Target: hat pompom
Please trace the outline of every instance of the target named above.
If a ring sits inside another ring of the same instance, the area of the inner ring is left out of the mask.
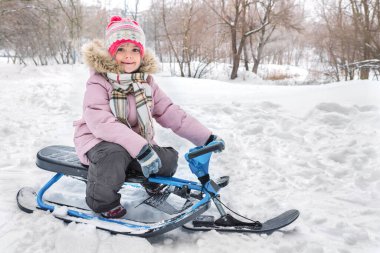
[[[115,16],[111,17],[111,18],[110,22],[119,21],[121,21],[123,19],[119,16]]]
[[[109,28],[113,23],[117,22],[122,21],[122,18],[119,16],[114,16],[112,17],[111,18],[109,24],[108,23],[107,28]]]

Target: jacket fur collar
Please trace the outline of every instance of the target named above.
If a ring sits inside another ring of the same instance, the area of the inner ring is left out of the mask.
[[[104,45],[100,40],[94,40],[82,46],[82,53],[84,62],[91,68],[95,70],[96,72],[101,73],[105,73],[109,72],[114,73],[121,73],[118,65],[114,59],[110,55]],[[143,72],[148,74],[152,74],[158,72],[158,63],[156,59],[154,54],[148,50],[146,50],[140,67],[139,72]]]

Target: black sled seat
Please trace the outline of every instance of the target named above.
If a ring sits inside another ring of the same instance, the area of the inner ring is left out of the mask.
[[[67,176],[71,176],[80,177],[87,180],[88,166],[81,164],[74,147],[67,146],[61,145],[52,145],[54,146],[49,146],[42,149],[37,153],[37,157],[36,164],[39,168],[52,172],[61,173]],[[128,170],[125,181],[132,183],[142,183],[148,181],[142,174],[138,174],[137,172]]]
[[[42,149],[37,153],[36,165],[40,168],[48,171],[65,174],[64,175],[81,177],[85,179],[87,178],[87,167],[82,164],[81,163],[75,151],[74,147],[65,146],[61,145],[56,145],[52,146],[49,146]]]

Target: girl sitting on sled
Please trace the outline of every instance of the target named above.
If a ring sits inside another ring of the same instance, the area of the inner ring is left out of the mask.
[[[149,177],[150,175],[173,176],[177,169],[178,153],[171,147],[160,147],[154,140],[153,120],[165,128],[169,128],[178,135],[190,141],[197,146],[205,145],[215,140],[221,140],[207,128],[172,102],[170,98],[162,91],[151,75],[157,71],[157,63],[153,54],[145,49],[145,34],[137,22],[129,19],[113,16],[105,31],[105,43],[95,40],[87,44],[83,48],[84,60],[90,68],[90,76],[87,82],[83,103],[83,113],[82,118],[74,123],[75,129],[74,141],[77,153],[82,163],[89,166],[86,193],[86,202],[93,211],[107,218],[122,218],[126,213],[126,209],[121,205],[119,192],[127,175],[135,173]],[[149,194],[156,194],[160,189],[160,185],[152,183],[143,184]]]

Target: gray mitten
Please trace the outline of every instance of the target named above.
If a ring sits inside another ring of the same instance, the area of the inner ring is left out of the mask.
[[[140,165],[142,169],[143,175],[147,178],[152,174],[158,173],[159,169],[163,166],[162,165],[161,161],[157,154],[149,145],[145,145],[137,156],[136,158]]]

